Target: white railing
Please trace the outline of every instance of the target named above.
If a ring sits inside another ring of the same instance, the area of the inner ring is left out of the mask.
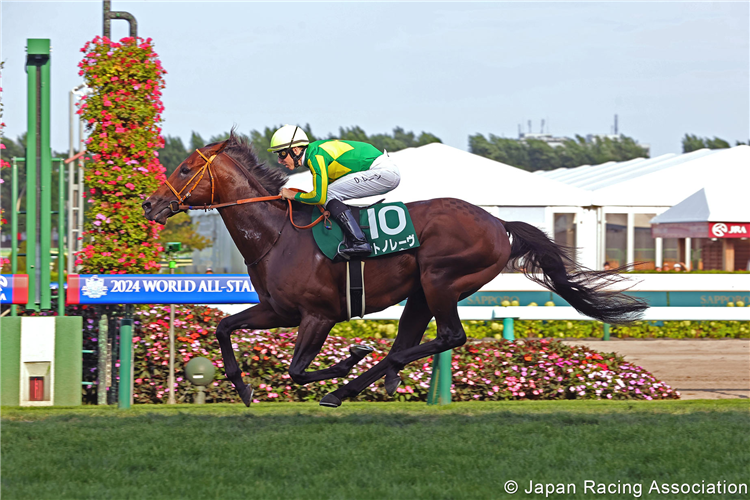
[[[685,274],[666,273],[662,274],[628,274],[628,281],[622,282],[619,288],[634,292],[725,292],[731,296],[750,294],[750,274]],[[567,306],[550,307],[542,306],[501,307],[490,305],[488,306],[459,306],[458,311],[462,320],[487,320],[507,318],[526,320],[592,320]],[[750,321],[750,307],[688,307],[672,306],[670,307],[650,307],[644,314],[644,320],[654,321],[663,320],[715,321],[720,320]],[[548,292],[548,290],[519,273],[513,274],[502,274],[480,289],[480,292],[501,292],[511,294],[515,292]],[[377,320],[385,319],[398,320],[403,312],[403,306],[395,305],[384,310],[366,315],[364,319]],[[246,304],[211,305],[231,314],[239,312],[247,308]]]

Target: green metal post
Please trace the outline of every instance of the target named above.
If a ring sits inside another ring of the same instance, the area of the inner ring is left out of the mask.
[[[176,404],[175,389],[175,334],[174,332],[175,304],[170,304],[169,335],[169,358],[168,362],[169,370],[168,380],[169,390],[168,400],[167,404]],[[170,274],[173,274],[176,267],[176,263],[173,259],[169,261]]]
[[[50,106],[51,102],[50,81],[50,39],[27,39],[27,58],[26,62],[28,101],[28,121],[26,158],[27,180],[27,253],[27,274],[29,274],[29,301],[28,308],[49,310],[51,306],[50,276],[51,256],[51,223],[52,199],[50,125]]]
[[[510,341],[515,341],[514,332],[514,318],[503,318],[503,339]]]
[[[451,403],[452,370],[451,371],[452,350],[448,350],[441,353],[439,361],[440,368],[439,372],[438,389],[439,405],[446,405]]]
[[[433,362],[433,368],[428,395],[427,405],[445,405],[451,403],[452,369],[451,371],[452,349],[441,353],[435,354]]]
[[[40,208],[39,218],[40,222],[40,245],[38,249],[40,265],[39,269],[41,290],[40,297],[40,308],[44,310],[51,310],[51,272],[52,264],[51,260],[52,238],[52,161],[50,132],[51,128],[50,112],[51,104],[50,79],[50,59],[41,68],[41,106],[40,149],[41,155],[40,176],[38,180],[40,196],[39,204]]]
[[[64,245],[65,241],[64,236],[66,234],[65,227],[65,215],[66,211],[65,200],[65,171],[63,161],[58,161],[59,170],[58,187],[59,192],[58,201],[58,294],[58,316],[65,316],[65,302],[66,296],[64,288],[65,280],[65,250]]]
[[[19,231],[18,210],[17,211],[18,201],[18,191],[19,187],[17,158],[12,158],[11,185],[11,274],[18,274],[18,243],[17,239]],[[11,316],[17,316],[17,305],[11,305]]]
[[[604,323],[603,328],[603,340],[606,341],[610,340],[610,324]]]
[[[438,393],[439,375],[440,365],[439,361],[440,359],[441,353],[436,353],[433,358],[432,372],[428,392],[427,405],[434,405],[438,404]]]
[[[27,132],[26,157],[25,165],[26,171],[26,202],[25,206],[26,212],[26,273],[28,277],[28,298],[27,309],[35,309],[39,299],[38,290],[36,258],[37,252],[37,147],[38,136],[36,132],[38,120],[37,107],[37,80],[39,76],[35,66],[27,64],[28,119]]]
[[[105,313],[101,315],[99,323],[98,344],[97,348],[98,354],[97,377],[97,405],[107,405],[107,367],[109,359],[108,338],[108,315]]]
[[[129,409],[131,401],[132,372],[131,368],[132,362],[132,336],[133,318],[127,317],[121,320],[120,333],[120,362],[119,373],[118,406],[119,409]]]

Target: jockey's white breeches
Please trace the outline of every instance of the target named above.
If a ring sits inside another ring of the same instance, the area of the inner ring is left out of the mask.
[[[332,182],[328,185],[326,206],[330,200],[335,199],[341,201],[384,194],[396,188],[400,182],[400,173],[398,168],[386,151],[385,153],[374,160],[369,170],[361,172],[352,172]]]

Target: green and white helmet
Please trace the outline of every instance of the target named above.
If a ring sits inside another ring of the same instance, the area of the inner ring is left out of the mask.
[[[291,125],[285,125],[277,130],[271,138],[270,147],[266,150],[269,152],[276,152],[294,147],[301,147],[309,145],[309,140],[305,132],[300,127]]]

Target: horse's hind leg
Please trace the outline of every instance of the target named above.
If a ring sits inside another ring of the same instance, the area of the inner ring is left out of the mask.
[[[352,346],[350,350],[351,356],[328,368],[310,372],[305,371],[319,353],[331,329],[335,325],[334,321],[309,315],[304,317],[301,323],[294,351],[294,355],[289,369],[289,373],[294,382],[302,385],[312,382],[346,376],[356,364],[373,350],[366,346]]]
[[[387,360],[391,355],[400,351],[410,348],[419,344],[428,325],[432,317],[432,312],[429,310],[423,290],[421,289],[408,298],[405,308],[399,322],[398,333],[388,355],[383,361]],[[386,363],[387,369],[385,377],[385,388],[387,393],[392,396],[401,382],[399,374],[403,367],[394,366]]]
[[[429,308],[435,315],[437,326],[437,335],[435,340],[403,349],[396,352],[391,351],[388,356],[372,368],[349,383],[326,395],[321,401],[321,405],[328,406],[339,406],[344,398],[354,397],[371,384],[390,371],[399,370],[412,361],[433,355],[464,344],[467,340],[458,314],[457,305],[459,294],[453,294],[449,291],[438,287],[431,292],[428,288],[424,291]]]

